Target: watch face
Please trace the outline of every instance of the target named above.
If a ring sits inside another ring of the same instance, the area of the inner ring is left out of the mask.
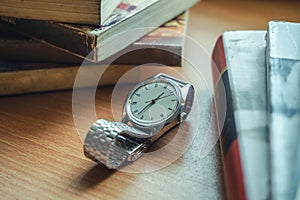
[[[178,112],[180,103],[180,92],[174,87],[172,83],[161,79],[155,79],[145,83],[139,86],[130,94],[129,99],[127,105],[127,111],[130,117],[131,117],[136,121],[142,124],[150,124],[164,122],[168,120],[174,116]]]

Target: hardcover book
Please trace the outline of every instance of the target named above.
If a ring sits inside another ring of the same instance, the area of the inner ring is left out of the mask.
[[[199,0],[188,0],[184,1],[180,0],[175,0],[171,1],[167,0],[153,0],[149,1],[139,0],[123,0],[116,10],[115,9],[112,15],[106,20],[105,24],[99,27],[91,26],[64,24],[66,23],[57,23],[49,21],[29,20],[24,19],[8,18],[2,17],[2,23],[9,26],[16,31],[28,36],[41,40],[62,50],[67,52],[89,60],[95,62],[103,61],[126,47],[163,24],[175,17],[195,4]],[[121,35],[125,33],[127,32],[126,37]]]
[[[81,58],[60,50],[54,47],[50,46],[46,43],[42,41],[35,40],[10,30],[6,27],[0,25],[0,61],[19,62],[38,62],[61,63],[80,63],[83,61]]]
[[[269,79],[268,84],[268,100],[270,103],[268,108],[269,113],[271,153],[271,161],[272,199],[296,199],[297,187],[299,191],[299,182],[300,178],[299,169],[300,169],[299,162],[300,156],[299,152],[300,144],[300,136],[299,132],[300,128],[300,36],[300,23],[295,23],[274,21],[269,23],[267,38],[267,66]]]
[[[212,57],[218,71],[214,71],[214,81],[216,86],[215,97],[217,103],[216,110],[220,111],[222,107],[226,106],[226,114],[224,126],[219,125],[221,131],[221,147],[223,155],[225,182],[227,198],[232,200],[249,199],[270,199],[269,152],[269,146],[267,130],[267,108],[266,85],[265,52],[266,45],[265,38],[266,31],[234,31],[232,32],[225,32],[218,40],[214,49]],[[221,84],[223,82],[226,95],[222,97]],[[223,114],[217,112],[219,117]],[[221,73],[221,77],[217,76]]]
[[[178,16],[129,46],[129,49],[139,49],[125,54],[123,50],[112,57],[114,58],[109,58],[109,61],[113,59],[115,64],[127,64],[136,65],[148,63],[158,63],[173,66],[181,66],[181,57],[183,50],[184,37],[186,24],[187,24],[188,12],[185,13]],[[83,59],[75,55],[51,46],[40,40],[32,39],[10,30],[6,27],[0,25],[0,59],[4,61],[38,62],[57,63],[66,63],[77,64],[81,63]],[[164,50],[160,48],[162,46]],[[128,49],[125,49],[126,53]]]
[[[129,46],[128,49],[137,49],[130,52],[125,48],[126,53],[123,56],[124,50],[123,50],[108,59],[117,58],[115,63],[137,65],[149,63],[157,63],[166,65],[171,66],[182,66],[182,60],[185,32],[187,28],[189,12],[187,11],[166,23],[165,24]]]
[[[72,65],[74,66],[58,64],[36,63],[18,63],[0,62],[0,96],[21,94],[61,90],[72,89],[80,66]],[[101,65],[96,64],[92,65],[88,65],[84,66],[84,71],[87,75],[93,73],[102,72],[101,78],[99,82],[99,86],[107,86],[116,84],[123,75],[136,66],[128,65],[111,65],[108,67]],[[132,83],[137,83],[139,80],[139,75],[133,72],[128,75],[128,80]],[[81,83],[82,88],[94,86],[87,77],[85,82]]]
[[[79,24],[102,25],[109,16],[117,6],[121,0],[53,0],[49,1],[31,0],[0,0],[0,15],[3,16],[39,20],[46,20]]]

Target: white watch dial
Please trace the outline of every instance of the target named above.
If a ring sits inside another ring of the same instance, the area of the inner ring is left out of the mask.
[[[171,117],[176,113],[179,107],[179,99],[178,94],[174,86],[168,82],[160,81],[152,82],[146,84],[139,87],[133,92],[129,98],[129,109],[131,113],[137,120],[149,123],[168,120]]]

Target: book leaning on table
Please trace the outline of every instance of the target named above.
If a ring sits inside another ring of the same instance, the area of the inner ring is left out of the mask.
[[[298,200],[300,197],[300,123],[300,38],[300,23],[293,23],[287,22],[273,21],[268,23],[267,44],[266,61],[268,73],[268,99],[269,103],[268,110],[269,130],[271,158],[271,173],[272,199],[296,199],[298,189]]]
[[[226,114],[224,126],[218,124],[221,131],[221,147],[223,156],[225,183],[227,198],[235,200],[242,199],[268,199],[270,194],[269,159],[269,145],[267,133],[267,114],[266,110],[267,106],[266,87],[265,50],[266,46],[265,37],[266,31],[233,31],[223,33],[216,43],[213,53],[213,60],[217,67],[218,71],[214,71],[214,80],[216,88],[215,93],[215,98],[217,103],[216,110],[221,112],[222,107],[226,106]],[[226,96],[222,95],[222,93],[220,85],[223,82]],[[218,113],[219,117],[223,113]]]
[[[216,86],[215,95],[217,111],[223,111],[222,107],[227,107],[224,127],[219,122],[219,127],[222,132],[221,138],[224,167],[225,182],[227,199],[296,199],[300,197],[300,164],[300,137],[299,133],[300,125],[300,55],[299,51],[300,43],[299,37],[300,29],[300,24],[285,22],[269,22],[268,31],[241,31],[225,32],[217,41],[213,54],[213,58],[218,70],[214,71],[214,81]],[[224,83],[225,95],[223,95],[220,87],[220,83]],[[218,116],[224,114],[218,112]]]

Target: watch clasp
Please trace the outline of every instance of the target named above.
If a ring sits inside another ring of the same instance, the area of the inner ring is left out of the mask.
[[[136,160],[141,157],[143,153],[147,150],[147,145],[144,143],[142,143],[131,151],[129,152],[128,161],[132,162]]]

